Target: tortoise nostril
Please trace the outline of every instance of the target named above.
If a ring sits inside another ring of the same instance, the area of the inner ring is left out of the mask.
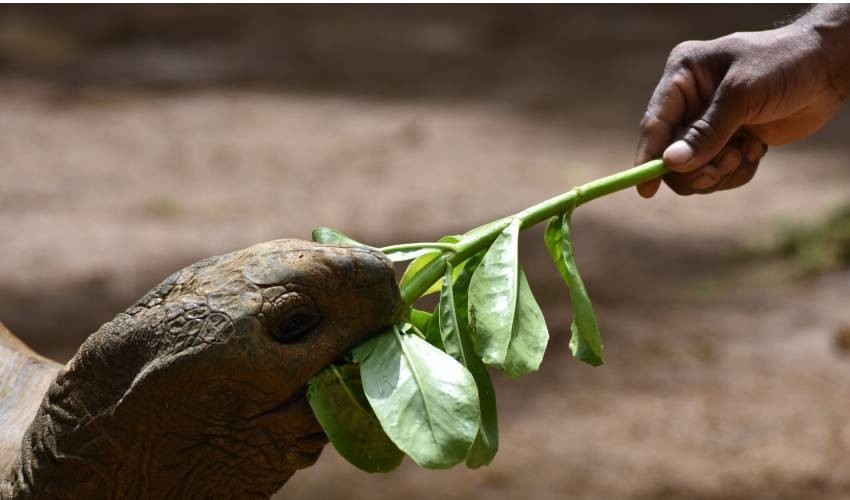
[[[301,311],[287,316],[271,329],[270,335],[276,342],[283,343],[290,343],[297,340],[314,329],[319,323],[321,319],[319,315],[313,313]]]

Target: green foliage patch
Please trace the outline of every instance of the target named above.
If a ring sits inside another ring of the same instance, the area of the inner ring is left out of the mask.
[[[446,236],[434,243],[410,243],[381,248],[392,261],[411,261],[399,283],[404,308],[397,323],[353,350],[350,363],[330,366],[310,381],[307,396],[317,418],[340,455],[367,472],[388,472],[399,465],[404,454],[423,467],[443,470],[463,462],[472,469],[492,463],[498,449],[498,423],[495,392],[486,366],[516,378],[539,369],[550,336],[543,316],[519,263],[519,232],[549,219],[544,239],[556,267],[568,287],[573,313],[571,348],[574,357],[595,366],[603,363],[603,343],[593,308],[576,266],[571,239],[571,212],[583,203],[658,176],[666,171],[660,159],[586,184],[509,217],[495,221],[460,235]],[[312,239],[321,243],[363,245],[331,228],[316,228]],[[437,307],[430,313],[412,307],[417,300],[431,293],[440,293]]]
[[[802,224],[786,226],[780,234],[777,249],[779,254],[793,262],[796,266],[799,274],[805,276],[817,274],[850,266],[850,205],[845,205],[835,209],[822,221],[807,225]]]

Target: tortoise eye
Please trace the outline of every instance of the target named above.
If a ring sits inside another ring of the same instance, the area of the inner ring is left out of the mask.
[[[289,312],[271,329],[270,335],[276,342],[283,343],[292,343],[315,329],[321,321],[321,317],[316,312],[306,308],[300,308]]]

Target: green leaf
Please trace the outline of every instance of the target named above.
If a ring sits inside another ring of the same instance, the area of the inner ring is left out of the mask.
[[[447,264],[441,287],[440,297],[438,309],[440,334],[445,348],[445,352],[466,366],[465,354],[462,348],[458,321],[455,312],[455,305],[452,287],[453,275],[453,270],[451,265]]]
[[[603,344],[601,334],[589,296],[579,274],[575,261],[571,242],[570,219],[570,214],[566,213],[552,218],[549,222],[544,234],[545,243],[564,281],[568,287],[573,314],[571,329],[570,349],[575,357],[594,366],[602,365],[603,361]]]
[[[538,369],[548,341],[548,333],[542,313],[534,298],[518,262],[518,237],[521,223],[520,219],[514,219],[492,244],[474,273],[469,286],[469,321],[474,333],[476,351],[485,363],[497,367],[514,378]]]
[[[368,246],[354,240],[337,230],[326,227],[317,227],[312,232],[312,238],[314,242],[326,244],[342,244],[366,247]]]
[[[411,323],[403,322],[397,322],[396,326],[401,334],[410,334],[417,335],[421,337],[425,336]]]
[[[467,289],[473,272],[480,262],[482,255],[478,254],[469,260],[452,286],[452,270],[447,268],[443,281],[438,309],[441,336],[447,352],[463,364],[469,370],[477,385],[481,411],[478,434],[466,457],[466,465],[472,469],[491,463],[498,449],[498,429],[495,393],[491,380],[483,363],[474,351],[467,318]]]
[[[475,271],[480,264],[485,252],[482,251],[468,259],[463,265],[461,270],[454,281],[453,288],[453,293],[456,305],[455,312],[459,324],[462,328],[473,340],[474,346],[473,330],[469,327],[468,306],[468,295],[470,282]]]
[[[409,316],[410,321],[416,328],[422,332],[426,331],[428,322],[432,319],[432,314],[425,311],[419,310],[411,307]]]
[[[409,264],[404,273],[399,283],[399,287],[402,288],[424,267],[430,262],[444,253],[440,251],[428,250],[426,253],[418,257]],[[461,237],[457,236],[444,236],[437,241],[441,243],[457,243]],[[437,282],[428,289],[422,296],[425,296],[440,291],[440,282]],[[461,270],[458,267],[458,272]]]
[[[310,380],[307,392],[307,398],[316,417],[333,445],[340,454],[352,464],[367,472],[388,472],[396,468],[405,456],[386,435],[370,406],[364,394],[358,366],[351,364],[341,366],[331,365]]]
[[[446,351],[441,335],[439,317],[439,304],[428,322],[424,331],[425,339],[429,343],[442,351]]]
[[[375,337],[354,349],[354,357],[361,365],[361,375],[366,396],[389,438],[419,465],[429,468],[449,468],[464,459],[477,434],[480,414],[478,395],[474,379],[464,367],[448,355],[416,336],[401,335],[394,326],[391,330]]]

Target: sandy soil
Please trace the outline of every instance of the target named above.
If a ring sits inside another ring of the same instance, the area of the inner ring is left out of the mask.
[[[279,237],[307,237],[315,224],[338,227],[362,241],[378,244],[430,239],[460,231],[519,209],[586,180],[630,166],[635,124],[652,79],[648,69],[597,114],[580,96],[617,91],[617,86],[588,90],[594,82],[583,80],[548,111],[538,105],[554,93],[551,81],[516,98],[432,95],[418,99],[410,88],[389,99],[370,93],[212,86],[157,92],[131,85],[63,87],[21,76],[0,81],[0,319],[42,353],[65,360],[82,338],[174,270],[200,258]],[[546,315],[553,336],[541,373],[519,380],[498,379],[502,450],[492,466],[479,470],[424,471],[408,463],[389,476],[359,473],[328,447],[316,466],[293,477],[279,498],[706,499],[850,498],[850,353],[837,347],[835,335],[850,324],[850,271],[800,278],[790,275],[787,263],[753,252],[772,241],[784,221],[814,221],[850,197],[846,115],[815,140],[771,151],[755,180],[747,188],[706,197],[679,198],[666,191],[649,202],[628,191],[585,206],[575,217],[577,255],[605,334],[609,362],[599,369],[578,364],[568,354],[569,307],[565,291],[549,261],[537,229],[528,232],[520,249],[530,281]],[[669,41],[659,35],[644,47],[659,68]]]

